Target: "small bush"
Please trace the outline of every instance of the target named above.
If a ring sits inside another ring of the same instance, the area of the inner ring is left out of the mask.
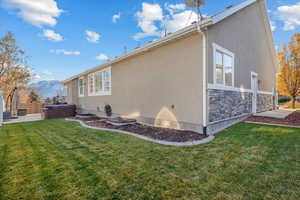
[[[112,115],[112,108],[108,103],[106,106],[105,104],[104,110],[105,108],[105,112],[108,117],[111,117]]]
[[[287,96],[280,96],[278,100],[279,105],[280,104],[284,104],[292,100],[291,99],[291,98]]]

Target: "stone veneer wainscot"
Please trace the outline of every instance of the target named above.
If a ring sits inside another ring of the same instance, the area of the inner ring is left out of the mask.
[[[243,115],[248,114],[250,114],[252,110],[252,93],[247,92],[229,91],[225,90],[209,89],[208,92],[209,104],[208,111],[208,115],[209,121],[210,123],[229,119]]]
[[[274,99],[273,95],[269,94],[259,94],[261,93],[257,94],[257,112],[262,112],[271,110],[275,109],[274,103]]]

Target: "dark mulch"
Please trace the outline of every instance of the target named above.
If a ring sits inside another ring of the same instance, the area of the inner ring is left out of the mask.
[[[295,111],[297,112],[294,112],[284,119],[279,119],[267,117],[253,116],[246,119],[246,121],[255,122],[259,122],[273,124],[285,125],[294,126],[300,126],[300,111]]]
[[[206,137],[202,134],[201,134],[191,131],[179,130],[163,128],[149,126],[137,123],[128,125],[121,126],[117,126],[107,123],[105,118],[90,118],[82,120],[83,119],[77,118],[76,117],[72,119],[74,119],[83,121],[86,124],[90,126],[102,128],[115,129],[129,132],[134,133],[154,139],[172,142],[184,142],[201,140],[202,139]]]
[[[83,118],[77,117],[71,118],[73,119],[80,120],[84,122],[94,121],[103,119],[105,118],[101,118],[94,116],[96,117],[89,117]]]

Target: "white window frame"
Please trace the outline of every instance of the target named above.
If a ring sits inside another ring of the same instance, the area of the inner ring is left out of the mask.
[[[88,76],[88,82],[87,80],[88,86],[88,96],[90,96],[94,93],[95,89],[94,81],[95,83],[94,78],[94,73],[90,74]],[[90,85],[91,87],[90,81],[91,83],[90,77],[93,77],[93,83],[92,81],[93,87],[93,92],[90,91]]]
[[[84,77],[80,77],[78,80],[78,96],[80,97],[84,97],[85,95],[85,81]],[[80,93],[80,83],[81,79],[83,82],[83,94]]]
[[[214,84],[217,85],[225,87],[233,88],[235,85],[234,86],[235,80],[235,54],[232,52],[220,46],[215,43],[213,43],[213,66],[214,64],[213,70],[213,74]],[[216,53],[219,52],[220,52],[229,56],[232,57],[232,86],[227,86],[225,82],[225,67],[223,70],[223,84],[221,84],[217,83],[216,68],[217,63],[216,62]]]
[[[108,67],[99,71],[97,71],[88,75],[88,96],[106,96],[111,95],[112,91],[112,87],[111,78],[112,76],[111,71],[111,67]],[[96,82],[95,75],[97,73],[101,73],[102,79],[102,90],[98,92],[95,92],[96,85],[95,82]],[[109,91],[105,91],[104,76],[104,72],[108,72],[110,76],[109,77]],[[93,92],[90,91],[90,76],[93,76]]]

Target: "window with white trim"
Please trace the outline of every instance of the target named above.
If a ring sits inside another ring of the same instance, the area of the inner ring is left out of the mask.
[[[88,77],[88,91],[89,95],[94,93],[94,74],[89,74]]]
[[[214,83],[216,84],[228,86],[233,87],[234,85],[234,54],[231,52],[215,44],[213,44],[214,50]]]
[[[85,82],[83,77],[81,78],[79,78],[78,83],[78,91],[79,97],[83,97],[84,95]]]
[[[104,69],[91,74],[88,76],[89,88],[89,96],[109,95],[111,95],[111,67]]]

